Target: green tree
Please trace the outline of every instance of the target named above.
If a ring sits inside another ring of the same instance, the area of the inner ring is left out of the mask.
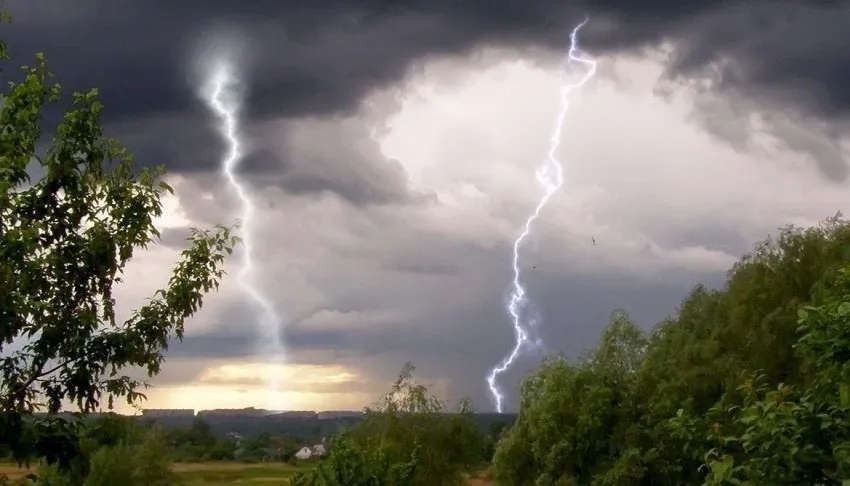
[[[388,452],[387,447],[374,437],[366,443],[355,444],[348,433],[343,432],[333,439],[330,445],[332,452],[326,460],[320,463],[309,473],[297,473],[290,481],[291,486],[413,486],[419,484],[416,480],[415,476],[421,448],[417,447],[410,451],[405,461],[399,461],[399,457]]]
[[[583,360],[573,363],[562,357],[549,359],[523,382],[519,416],[514,426],[499,442],[493,460],[496,479],[501,483],[517,485],[552,484],[589,484],[592,479],[614,468],[618,449],[625,444],[635,413],[635,405],[631,400],[636,388],[637,371],[641,365],[647,344],[646,334],[621,311],[615,311],[596,348]],[[620,463],[618,476],[603,484],[630,484],[631,470]]]
[[[122,442],[129,443],[135,443],[139,442],[147,431],[131,417],[124,416],[113,413],[109,413],[97,417],[92,420],[87,421],[83,429],[84,435],[87,439],[93,442],[97,447],[112,446]]]
[[[504,484],[648,485],[727,484],[842,484],[847,478],[850,425],[850,332],[850,280],[845,269],[850,265],[850,224],[837,215],[812,228],[787,227],[759,244],[729,271],[725,284],[719,290],[696,286],[675,312],[646,336],[621,313],[615,313],[597,348],[582,360],[549,359],[523,382],[520,412],[516,424],[501,438],[493,458],[495,477]]]
[[[754,373],[762,377],[758,385],[768,390],[783,386],[801,393],[816,379],[810,361],[797,350],[799,342],[797,311],[802,305],[821,303],[837,293],[840,286],[836,277],[850,261],[850,224],[838,214],[811,228],[785,227],[778,234],[759,243],[730,270],[723,288],[711,290],[698,285],[685,299],[677,312],[655,329],[641,372],[638,402],[643,404],[643,426],[635,437],[633,445],[642,449],[648,477],[656,484],[700,484],[705,473],[703,454],[717,446],[706,434],[718,426],[728,428],[735,418],[724,413],[709,419],[709,412],[742,406],[748,400],[744,377]],[[693,433],[685,433],[670,422],[680,408]],[[649,451],[644,444],[653,444]]]
[[[331,445],[329,457],[315,472],[298,479],[302,484],[316,486],[373,485],[447,486],[465,484],[465,475],[483,461],[484,437],[471,419],[472,407],[470,401],[462,400],[453,412],[423,384],[414,379],[414,366],[407,362],[390,390],[374,408],[367,408],[364,420],[338,437]]]
[[[236,241],[229,228],[219,227],[214,231],[193,230],[190,247],[183,251],[166,287],[161,289],[123,323],[116,320],[113,289],[136,250],[155,243],[159,235],[153,221],[162,214],[161,194],[172,189],[162,180],[163,170],[134,170],[131,156],[116,142],[105,137],[100,122],[103,106],[94,90],[76,94],[55,131],[48,139],[41,133],[45,105],[61,102],[59,85],[52,82],[42,54],[34,66],[22,68],[22,80],[10,83],[0,98],[0,318],[0,436],[4,445],[12,448],[19,460],[33,453],[56,459],[48,449],[60,447],[55,440],[43,440],[24,430],[33,411],[57,412],[65,401],[85,413],[123,398],[132,405],[144,398],[138,381],[126,374],[132,367],[141,367],[152,377],[159,372],[170,339],[183,337],[183,322],[201,307],[204,295],[216,289],[223,274],[223,263]],[[26,170],[31,163],[40,166],[44,177],[32,181]],[[3,46],[0,55],[7,57]]]
[[[171,462],[168,457],[168,453],[163,436],[155,429],[148,432],[141,442],[137,444],[130,444],[122,442],[115,445],[100,448],[91,456],[91,469],[82,486],[112,486],[116,485],[137,486],[167,486],[174,483],[175,478],[171,468]]]
[[[821,305],[805,307],[799,310],[798,323],[799,340],[795,348],[798,359],[805,363],[808,374],[807,386],[792,387],[781,384],[774,388],[767,385],[764,375],[755,375],[739,388],[744,398],[742,404],[723,407],[719,404],[712,411],[715,416],[726,414],[726,425],[711,429],[710,438],[718,445],[704,454],[708,472],[706,485],[745,484],[847,484],[850,480],[850,351],[850,266],[835,271],[835,278],[829,287],[835,294],[825,298]]]
[[[213,434],[210,425],[200,417],[196,417],[193,422],[187,434],[187,441],[193,445],[208,448],[209,448],[215,444],[216,438]]]

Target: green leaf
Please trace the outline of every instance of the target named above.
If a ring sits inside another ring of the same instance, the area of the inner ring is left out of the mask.
[[[850,386],[846,383],[840,383],[839,386],[839,391],[840,403],[841,407],[846,409],[850,408]]]

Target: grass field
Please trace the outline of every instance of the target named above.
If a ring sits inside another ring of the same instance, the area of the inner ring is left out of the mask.
[[[229,462],[208,462],[193,464],[176,464],[173,469],[183,479],[186,486],[205,486],[238,484],[243,485],[265,485],[288,484],[287,478],[291,477],[295,472],[305,470],[311,466],[295,466],[284,463],[269,463],[249,464]]]
[[[182,480],[182,484],[186,486],[203,486],[238,485],[243,486],[260,485],[269,486],[287,484],[289,479],[295,472],[305,470],[311,466],[295,466],[284,463],[261,463],[251,464],[232,462],[208,462],[204,463],[182,463],[174,465],[174,470]],[[14,464],[5,463],[0,465],[0,476],[5,475],[12,479],[18,478],[27,474],[29,470],[25,468],[19,468]]]
[[[288,480],[295,472],[307,470],[311,465],[297,466],[284,463],[255,463],[250,464],[234,462],[207,462],[203,463],[179,463],[174,465],[174,471],[182,480],[182,486],[219,486],[226,485],[255,486],[274,486],[288,484]],[[0,476],[5,475],[12,479],[18,478],[27,474],[29,470],[10,463],[0,463]],[[492,480],[483,474],[470,480],[470,486],[484,486],[492,484]]]

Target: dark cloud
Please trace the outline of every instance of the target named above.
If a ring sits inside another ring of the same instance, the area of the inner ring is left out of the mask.
[[[325,382],[317,380],[306,384],[301,384],[298,386],[287,385],[289,390],[300,391],[307,391],[313,393],[353,393],[360,392],[368,388],[369,383],[359,381]],[[267,380],[262,377],[253,376],[255,377],[239,376],[235,377],[209,376],[202,379],[198,383],[203,385],[224,386],[235,388],[253,387],[254,388],[263,388],[267,386]]]
[[[408,176],[400,162],[384,157],[377,142],[370,137],[370,128],[363,123],[350,120],[335,123],[315,122],[303,122],[293,129],[286,126],[276,128],[278,133],[265,134],[267,140],[281,139],[270,143],[274,148],[257,152],[255,156],[274,161],[278,168],[275,172],[264,174],[263,179],[266,184],[274,184],[293,195],[329,192],[334,193],[350,203],[360,206],[372,204],[399,203],[417,198],[407,187]]]
[[[369,127],[347,119],[371,90],[396,82],[430,56],[468,53],[483,45],[562,50],[571,27],[588,13],[593,17],[583,35],[583,45],[595,54],[642,51],[663,45],[670,50],[665,81],[676,87],[685,84],[698,92],[700,103],[722,101],[715,117],[704,120],[716,134],[745,148],[751,128],[745,123],[728,126],[730,115],[744,120],[752,111],[769,110],[773,129],[792,149],[816,154],[824,173],[837,180],[846,176],[845,162],[834,144],[850,110],[848,86],[850,1],[818,2],[801,0],[753,1],[515,0],[304,1],[160,0],[74,0],[6,0],[6,7],[17,20],[2,33],[22,63],[35,51],[46,50],[60,81],[71,89],[99,86],[107,107],[107,130],[127,143],[143,165],[164,164],[187,177],[175,188],[192,222],[216,219],[227,210],[213,197],[222,145],[189,82],[192,52],[212,29],[239,28],[249,39],[247,132],[256,144],[240,168],[252,183],[302,195],[332,192],[352,204],[361,206],[414,201],[401,165],[383,155],[369,139]],[[333,249],[315,256],[303,249],[303,257],[320,262],[302,279],[331,303],[348,311],[408,307],[406,315],[389,324],[326,328],[297,325],[302,316],[292,316],[285,333],[294,363],[356,363],[378,377],[391,377],[406,360],[416,363],[424,375],[449,377],[452,397],[469,393],[481,406],[489,403],[483,376],[512,347],[512,329],[502,307],[509,241],[497,242],[489,254],[481,245],[424,238],[401,217],[363,224],[363,233],[376,243],[387,229],[409,232],[408,239],[391,240],[401,256],[382,247],[373,251],[365,238],[355,246],[316,231],[302,247]],[[616,278],[577,276],[545,267],[526,277],[542,322],[538,330],[548,349],[574,356],[593,345],[613,308],[623,308],[646,328],[670,313],[693,282],[719,280],[719,275],[665,275],[650,282],[626,272]],[[174,360],[255,357],[254,313],[242,306],[222,314],[206,333],[193,332],[171,349]],[[672,247],[700,242],[732,252],[743,244],[733,230],[657,219],[657,225],[678,226],[679,232],[658,243]],[[441,287],[424,295],[385,274],[414,274],[424,288]],[[531,356],[501,381],[508,386],[540,358]],[[825,123],[812,138],[787,120]],[[164,243],[179,246],[186,230],[174,229],[163,233]],[[368,257],[384,262],[381,271],[357,263]],[[276,242],[290,250],[297,242],[294,232]],[[466,310],[459,310],[458,300],[467,300]]]
[[[293,195],[306,195],[332,193],[355,205],[398,203],[416,199],[407,189],[407,175],[399,162],[383,157],[376,142],[370,139],[365,126],[348,124],[340,126],[326,124],[318,127],[295,131],[301,133],[288,133],[285,126],[272,133],[267,129],[263,135],[278,144],[261,141],[254,147],[250,147],[236,170],[258,188],[277,187]],[[171,117],[152,117],[118,123],[111,129],[111,135],[121,140],[144,165],[165,165],[170,171],[192,176],[218,169],[225,148],[210,122],[202,116],[194,117],[182,115]],[[211,190],[213,185],[221,183],[219,179],[199,178],[203,190]]]
[[[358,326],[347,329],[312,329],[295,327],[291,330],[287,324],[284,328],[285,341],[293,353],[297,354],[299,350],[332,352],[339,357],[349,357],[376,356],[394,351],[407,350],[419,343],[429,339],[404,324],[372,331],[367,327]],[[172,343],[171,350],[174,356],[196,358],[245,358],[257,356],[258,343],[252,330],[241,325],[233,326],[238,321],[244,321],[250,312],[228,312],[235,322],[227,322],[226,326],[186,337],[183,341]],[[303,359],[294,361],[303,364]]]
[[[289,359],[298,364],[320,364],[337,363],[366,369],[377,382],[388,381],[404,362],[413,361],[424,376],[450,377],[449,396],[456,398],[467,394],[482,408],[489,408],[489,397],[484,379],[490,368],[508,352],[513,342],[513,332],[498,292],[493,292],[493,298],[482,307],[463,310],[443,311],[436,304],[431,312],[409,316],[406,321],[377,326],[367,320],[347,328],[326,329],[300,325],[297,320],[285,326]],[[536,274],[528,277],[531,294],[542,318],[541,335],[547,352],[563,352],[573,357],[594,346],[613,309],[623,307],[640,326],[648,329],[671,313],[691,284],[701,281],[709,283],[720,280],[718,275],[672,275],[659,283],[649,283],[638,278],[612,277],[570,278],[562,274]],[[239,307],[224,313],[221,325],[208,332],[190,335],[181,343],[174,344],[170,351],[170,359],[228,358],[243,359],[256,356],[253,334],[245,328],[246,309]],[[533,354],[521,360],[501,381],[509,389],[518,383],[521,376],[539,363],[543,353]]]
[[[46,49],[61,80],[72,88],[99,86],[108,104],[109,119],[115,121],[160,118],[146,129],[164,153],[149,155],[180,171],[214,164],[210,154],[190,156],[169,146],[181,147],[202,135],[198,102],[187,79],[190,56],[211,29],[241,29],[250,44],[249,89],[249,115],[253,119],[339,114],[353,111],[368,91],[401,78],[414,61],[433,55],[465,52],[483,44],[561,48],[566,45],[569,28],[587,13],[594,17],[584,34],[584,45],[596,53],[624,50],[637,51],[667,42],[672,45],[668,76],[673,81],[716,76],[711,92],[749,96],[764,106],[789,108],[816,117],[843,119],[850,109],[850,54],[845,48],[850,38],[850,2],[781,1],[668,1],[638,2],[615,0],[592,2],[485,0],[459,2],[455,0],[364,1],[318,0],[306,2],[264,0],[247,3],[224,1],[80,1],[71,6],[49,0],[8,0],[7,9],[17,17],[11,28],[4,27],[4,37],[20,55]],[[302,189],[318,185],[315,179],[294,177],[292,184]],[[182,128],[169,127],[164,118],[181,117]]]
[[[674,55],[670,67],[672,73],[683,76],[697,75],[709,69],[718,69],[713,73],[717,83],[716,90],[737,92],[749,98],[761,99],[783,97],[786,102],[796,104],[810,113],[829,118],[846,116],[850,107],[850,95],[845,88],[850,78],[850,55],[844,47],[850,38],[846,25],[850,19],[850,5],[846,2],[833,2],[824,8],[814,8],[815,2],[800,2],[787,1],[730,4],[693,21],[696,28]]]
[[[200,109],[195,109],[182,113],[158,113],[136,118],[127,118],[107,125],[108,135],[121,141],[134,155],[138,162],[148,166],[165,165],[169,171],[189,174],[216,169],[221,161],[224,145],[215,131],[215,127],[205,112]],[[246,160],[255,169],[256,160]]]

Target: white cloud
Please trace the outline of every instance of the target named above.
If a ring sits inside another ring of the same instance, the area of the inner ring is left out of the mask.
[[[720,142],[690,120],[692,93],[675,93],[668,102],[654,92],[662,73],[661,63],[624,58],[601,59],[601,63],[615,65],[615,80],[598,76],[574,103],[568,114],[561,155],[568,181],[539,221],[545,245],[560,247],[557,258],[562,264],[588,272],[599,271],[600,264],[611,269],[635,269],[649,275],[664,267],[706,271],[726,269],[737,255],[725,255],[708,240],[685,248],[667,243],[668,235],[702,226],[725,227],[752,241],[790,220],[817,221],[845,206],[847,188],[825,182],[801,154],[764,147],[746,154]],[[451,223],[463,232],[462,220],[473,220],[479,237],[505,238],[504,227],[517,225],[540,194],[532,174],[546,150],[557,101],[558,74],[549,67],[520,62],[508,62],[490,69],[469,72],[464,83],[450,81],[451,91],[437,77],[426,78],[408,89],[417,91],[388,125],[392,128],[381,143],[388,156],[401,160],[415,184],[437,192],[446,202],[444,209],[459,217]],[[590,236],[596,236],[605,253],[604,262],[590,256]]]
[[[361,329],[365,326],[373,329],[395,324],[406,317],[386,310],[382,310],[370,312],[358,311],[343,311],[322,309],[297,323],[298,328],[311,331],[348,331]]]

